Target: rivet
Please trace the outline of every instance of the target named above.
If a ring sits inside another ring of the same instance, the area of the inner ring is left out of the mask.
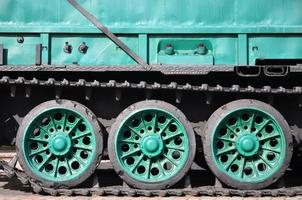
[[[205,55],[207,52],[207,47],[202,43],[200,43],[197,48],[196,52],[201,55]]]
[[[172,44],[168,44],[167,46],[166,44],[165,50],[165,54],[169,55],[173,55],[174,53],[174,48]]]

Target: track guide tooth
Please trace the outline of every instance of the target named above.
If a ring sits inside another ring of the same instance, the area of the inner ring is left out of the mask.
[[[151,84],[141,80],[139,83],[133,83],[126,81],[120,83],[114,80],[107,82],[100,82],[96,80],[90,82],[84,79],[80,79],[77,81],[72,81],[65,79],[58,81],[53,78],[50,78],[46,80],[40,80],[35,78],[26,80],[23,76],[16,79],[12,79],[7,76],[3,76],[0,80],[0,85],[8,85],[11,97],[15,97],[17,86],[25,86],[26,90],[26,96],[30,97],[32,86],[41,86],[54,87],[56,98],[60,98],[62,86],[69,87],[85,87],[85,97],[88,101],[91,97],[91,92],[92,88],[118,88],[120,91],[122,88],[141,89],[145,89],[146,100],[152,98],[152,90],[172,90],[176,92],[176,101],[181,103],[182,91],[192,91],[205,92],[206,103],[211,105],[214,93],[229,92],[235,92],[236,94],[253,93],[259,93],[266,94],[269,96],[273,96],[273,94],[302,94],[302,86],[297,86],[290,88],[286,88],[282,86],[273,89],[271,86],[265,86],[261,88],[257,88],[253,86],[242,87],[238,85],[232,85],[231,87],[227,87],[220,85],[212,86],[208,84],[194,85],[188,83],[184,85],[173,82],[165,84],[158,83],[156,82]],[[85,196],[93,194],[101,196],[106,195],[147,196],[179,196],[186,195],[199,196],[203,195],[212,196],[220,195],[225,196],[252,196],[256,197],[265,196],[291,196],[302,195],[302,186],[289,188],[256,190],[240,190],[217,187],[212,186],[190,187],[179,189],[155,190],[140,190],[131,188],[127,188],[120,186],[116,186],[101,188],[96,187],[88,188],[57,189],[45,187],[39,183],[31,179],[22,172],[15,168],[13,161],[9,164],[0,160],[0,167],[2,167],[6,175],[10,178],[16,176],[23,184],[32,186],[34,192],[39,193],[43,192],[53,196],[60,195],[81,195]],[[302,107],[302,96],[299,101],[299,106]]]

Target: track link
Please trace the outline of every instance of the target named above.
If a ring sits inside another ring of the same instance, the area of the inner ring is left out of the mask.
[[[154,196],[158,196],[162,197],[167,196],[182,196],[186,195],[195,196],[232,196],[251,197],[274,196],[272,197],[281,196],[295,196],[302,195],[302,187],[295,187],[275,189],[253,190],[239,190],[226,188],[222,188],[211,186],[207,186],[177,189],[155,190],[147,190],[135,189],[127,187],[119,186],[113,186],[98,188],[82,188],[62,189],[48,188],[43,186],[39,183],[29,177],[21,171],[12,167],[5,161],[0,161],[0,166],[4,171],[6,175],[10,178],[16,177],[22,184],[30,186],[35,193],[42,194],[46,194],[54,196],[67,196],[78,195],[85,196],[94,195],[103,196],[107,195],[122,196],[143,196],[147,197]]]
[[[196,196],[239,196],[244,197],[251,196],[255,197],[266,196],[293,196],[302,195],[302,186],[276,189],[252,190],[239,190],[212,186],[192,187],[180,189],[152,190],[133,189],[128,187],[118,186],[84,188],[60,189],[45,187],[31,178],[21,171],[15,168],[8,163],[0,159],[0,166],[9,178],[16,177],[22,184],[30,186],[35,193],[53,195],[51,196],[65,195],[69,196],[74,195],[80,195],[84,196],[93,195],[105,196],[103,195],[126,196],[181,196],[185,195]],[[186,91],[207,92],[218,92],[241,93],[286,94],[302,94],[302,86],[298,86],[291,88],[286,88],[281,86],[277,88],[273,88],[270,86],[264,86],[261,88],[257,88],[252,86],[242,87],[238,85],[233,85],[230,87],[224,87],[220,85],[212,86],[207,84],[195,85],[188,84],[182,85],[173,82],[166,84],[154,83],[150,84],[144,81],[138,83],[122,82],[117,82],[113,80],[106,82],[100,82],[96,80],[92,81],[87,81],[83,79],[79,79],[78,81],[61,80],[57,80],[50,78],[47,80],[39,80],[35,78],[30,80],[23,77],[19,77],[16,79],[12,79],[7,76],[0,78],[0,85],[8,85],[11,89],[11,96],[17,85],[18,86],[23,86],[27,88],[33,86],[65,87],[103,88],[126,88],[135,89],[156,90],[160,89],[165,90]]]

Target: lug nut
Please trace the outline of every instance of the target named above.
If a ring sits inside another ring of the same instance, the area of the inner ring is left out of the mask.
[[[198,45],[196,52],[201,55],[205,55],[207,53],[207,49],[205,45],[202,43]]]
[[[165,54],[169,55],[173,55],[174,53],[174,48],[172,44],[168,44],[165,48]]]
[[[78,48],[79,52],[85,54],[87,52],[88,48],[88,47],[84,41]]]
[[[70,54],[72,51],[72,45],[71,45],[67,42],[65,42],[65,45],[63,49],[65,53],[66,53]]]

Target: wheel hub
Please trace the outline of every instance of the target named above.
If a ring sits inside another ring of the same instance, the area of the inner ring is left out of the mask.
[[[145,155],[151,158],[151,157],[155,157],[161,154],[163,149],[163,142],[160,136],[156,134],[152,134],[143,138],[141,143],[140,144],[140,148]]]
[[[247,157],[255,155],[258,152],[260,145],[258,138],[254,135],[249,133],[246,133],[238,138],[236,142],[238,152],[242,155]]]
[[[50,139],[49,146],[50,150],[54,155],[60,156],[64,155],[68,153],[71,147],[71,142],[70,138],[66,133],[61,132],[54,134]]]

